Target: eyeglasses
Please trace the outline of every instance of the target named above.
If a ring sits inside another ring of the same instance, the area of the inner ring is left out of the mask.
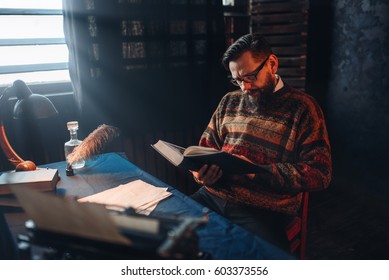
[[[233,84],[237,86],[240,86],[243,82],[247,83],[251,83],[257,80],[257,76],[258,74],[262,69],[265,65],[270,56],[268,56],[252,73],[245,75],[241,78],[231,78],[230,81]]]

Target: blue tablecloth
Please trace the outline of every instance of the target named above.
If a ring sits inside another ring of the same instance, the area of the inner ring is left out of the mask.
[[[158,187],[168,187],[168,190],[174,194],[170,197],[160,202],[154,212],[159,212],[198,217],[202,216],[204,207],[193,200],[189,197],[146,172],[130,162],[126,159],[124,154],[112,153],[107,153],[99,156],[92,160],[87,161],[85,168],[75,171],[75,176],[66,176],[65,171],[66,166],[64,162],[53,163],[44,166],[58,169],[60,174],[61,178],[57,185],[57,192],[63,194],[80,197],[86,196],[139,179]],[[199,246],[201,251],[210,254],[212,259],[294,259],[294,257],[257,236],[236,225],[211,210],[208,214],[209,218],[209,222],[204,226],[199,228],[197,232],[199,239]]]

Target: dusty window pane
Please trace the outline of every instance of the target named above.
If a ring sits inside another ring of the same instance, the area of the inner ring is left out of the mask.
[[[70,79],[69,72],[66,68],[66,70],[43,71],[28,72],[4,74],[0,75],[0,86],[4,87],[12,85],[15,80],[20,79],[28,83],[43,83],[52,82],[69,81]]]
[[[62,0],[1,0],[1,8],[5,8],[24,9],[61,9],[62,7]]]
[[[69,55],[67,46],[62,40],[64,39],[63,26],[63,16],[57,14],[57,10],[62,10],[62,0],[1,0],[0,9],[17,9],[15,10],[8,10],[0,16],[0,40],[6,41],[0,48],[0,67],[5,66],[4,73],[0,75],[0,85],[8,85],[17,79],[21,79],[28,83],[43,83],[52,82],[69,81],[68,61]],[[49,14],[42,14],[38,11],[42,9],[48,10]],[[19,13],[19,10],[29,10],[28,13]],[[18,40],[22,41],[18,46]]]
[[[53,45],[32,45],[10,46],[0,46],[0,66],[23,65],[34,64],[57,63],[64,63],[68,62],[68,50],[65,44]]]
[[[63,20],[62,15],[0,15],[0,39],[27,38],[64,38],[63,27]]]

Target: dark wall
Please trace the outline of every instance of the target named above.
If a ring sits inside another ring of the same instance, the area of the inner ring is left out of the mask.
[[[388,161],[389,151],[388,147],[389,139],[389,97],[388,93],[389,59],[389,39],[388,34],[389,16],[389,3],[385,0],[337,0],[325,1],[311,0],[309,61],[308,68],[308,91],[317,97],[325,111],[333,150],[334,162],[334,179],[343,178],[348,187],[354,187],[358,186],[389,195],[387,184],[389,166]]]

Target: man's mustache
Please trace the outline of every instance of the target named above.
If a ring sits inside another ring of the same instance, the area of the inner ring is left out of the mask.
[[[259,93],[261,94],[263,93],[263,89],[255,88],[257,89],[254,89],[243,91],[244,94],[250,95],[254,95]]]

